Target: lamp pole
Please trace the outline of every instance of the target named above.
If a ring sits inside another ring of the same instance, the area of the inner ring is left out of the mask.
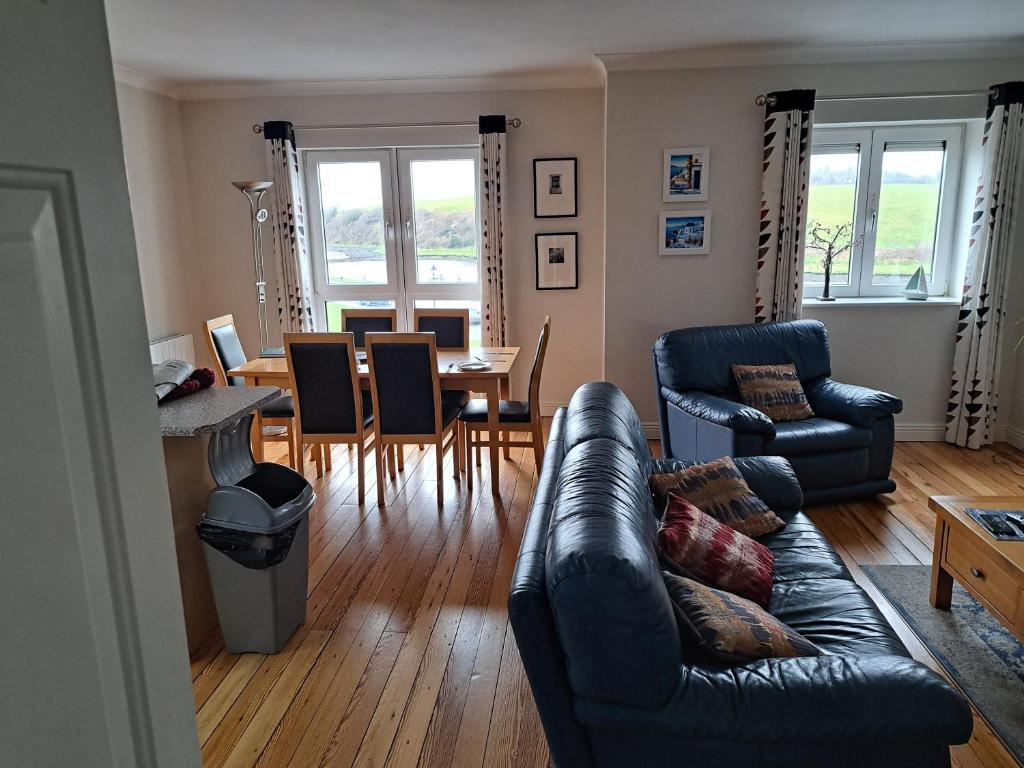
[[[273,185],[273,181],[232,181],[232,185],[245,194],[250,204],[254,268],[255,272],[261,349],[261,355],[269,350],[269,337],[266,304],[266,286],[263,262],[261,225],[268,219],[268,211],[260,205],[264,195]]]

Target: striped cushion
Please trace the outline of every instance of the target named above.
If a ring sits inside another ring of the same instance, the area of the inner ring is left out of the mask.
[[[751,490],[731,458],[724,458],[671,473],[652,475],[648,481],[660,508],[664,510],[670,492],[680,496],[708,515],[749,537],[766,535],[784,527],[785,523]]]
[[[763,607],[767,606],[772,594],[774,556],[768,548],[711,517],[680,497],[670,493],[667,507],[659,528],[657,540],[659,553],[683,575],[748,599]]]
[[[817,656],[822,653],[818,647],[791,628],[746,599],[702,585],[690,579],[663,572],[666,587],[674,606],[684,645],[697,648],[713,660],[729,663],[741,663],[754,659]]]
[[[793,363],[781,365],[768,365],[754,366],[732,365],[732,371],[737,384],[742,402],[764,413],[774,421],[780,422],[801,420],[814,416]]]

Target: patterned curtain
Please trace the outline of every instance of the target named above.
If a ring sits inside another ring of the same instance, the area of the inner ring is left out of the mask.
[[[264,122],[263,129],[272,181],[270,215],[272,224],[279,324],[283,332],[304,332],[313,330],[311,301],[313,288],[305,225],[305,206],[293,124],[286,121]]]
[[[481,155],[480,197],[482,205],[482,331],[482,338],[484,346],[505,346],[507,342],[507,328],[508,322],[505,291],[505,272],[503,256],[503,215],[504,203],[502,186],[505,167],[506,119],[504,115],[480,116],[479,124]]]
[[[1024,81],[993,86],[990,92],[983,137],[983,166],[978,183],[970,235],[968,260],[955,340],[953,372],[946,421],[945,441],[975,449],[991,443],[998,404],[997,384],[999,375],[1004,308],[1010,264],[1014,220],[1018,215],[1016,182],[1024,159],[1024,117],[1021,109],[1024,98]]]
[[[756,261],[755,323],[799,319],[801,310],[802,272],[804,249],[804,233],[810,160],[811,136],[815,90],[791,90],[766,95],[763,159],[762,197],[758,249]]]

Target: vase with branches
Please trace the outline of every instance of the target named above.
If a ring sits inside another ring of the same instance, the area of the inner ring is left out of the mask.
[[[853,224],[850,222],[829,226],[811,220],[808,226],[808,236],[805,248],[821,253],[824,276],[824,282],[822,294],[817,298],[821,301],[832,301],[836,300],[830,294],[830,283],[833,266],[836,259],[847,253],[854,247],[860,243],[861,238],[853,239]]]

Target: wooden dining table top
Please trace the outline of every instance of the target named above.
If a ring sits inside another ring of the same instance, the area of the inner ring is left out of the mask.
[[[521,349],[515,345],[507,347],[474,347],[467,350],[437,350],[438,370],[440,380],[460,380],[508,377]],[[226,372],[227,376],[264,381],[275,379],[288,379],[289,373],[286,357],[261,357],[253,359]],[[462,362],[490,362],[491,368],[485,371],[463,371],[457,366]],[[359,363],[358,370],[361,379],[369,381],[368,366],[364,363]]]

